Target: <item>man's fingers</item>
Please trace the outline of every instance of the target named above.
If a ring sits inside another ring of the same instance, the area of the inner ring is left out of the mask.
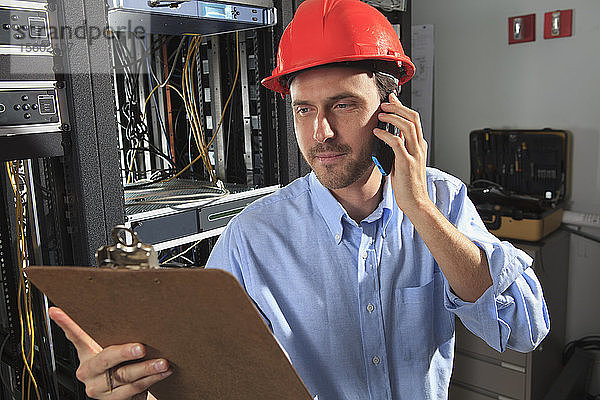
[[[167,361],[163,359],[156,359],[123,366],[113,369],[112,374],[114,385],[116,387],[131,383],[150,376],[166,372],[169,370],[169,365]]]
[[[410,156],[404,144],[404,140],[403,136],[398,136],[394,135],[387,131],[377,128],[376,127],[373,131],[376,136],[390,146],[394,152],[397,157],[399,151],[401,156],[405,158]]]
[[[86,392],[89,397],[98,398],[109,393],[116,399],[127,398],[131,398],[134,394],[143,392],[150,385],[168,376],[172,373],[166,360],[162,359],[156,359],[132,364],[124,365],[110,369],[110,376],[108,370],[102,373],[86,380]],[[78,379],[80,374],[78,370]],[[110,389],[112,385],[112,392]]]
[[[80,361],[83,362],[92,357],[96,354],[102,351],[102,347],[97,343],[63,311],[60,308],[54,307],[49,308],[49,316],[65,333],[66,337],[73,343],[78,353]]]
[[[63,311],[53,306],[49,311],[49,315],[64,331],[67,337],[76,347],[80,361],[80,365],[76,373],[77,378],[85,383],[88,396],[94,398],[101,398],[108,397],[116,399],[130,399],[138,394],[143,393],[151,385],[169,376],[172,372],[167,361],[163,359],[147,360],[135,363],[130,362],[143,358],[146,353],[145,347],[139,343],[133,343],[110,346],[104,349],[96,342]]]
[[[379,113],[378,118],[381,121],[391,123],[395,126],[402,132],[408,152],[414,156],[416,156],[418,151],[421,149],[418,139],[415,125],[411,122],[400,116],[395,114],[383,113]]]
[[[171,375],[173,371],[169,369],[168,371],[161,373],[148,376],[131,383],[117,387],[112,392],[116,398],[130,398],[136,395],[145,391],[152,385]]]
[[[389,104],[394,108],[394,112],[399,115],[409,120],[415,124],[419,130],[421,129],[420,116],[418,112],[410,108],[403,105],[395,94],[391,93],[389,97]]]
[[[423,135],[421,122],[419,113],[416,111],[403,105],[397,97],[392,93],[389,98],[389,103],[382,103],[381,106],[382,111],[389,113],[396,114],[402,117],[411,122],[415,125],[416,129],[417,139],[419,143],[423,140]]]
[[[131,344],[116,345],[110,346],[106,348],[85,363],[81,363],[77,373],[78,379],[85,381],[96,376],[99,376],[105,373],[105,371],[117,366],[123,363],[139,359],[145,357],[145,350],[144,346],[138,343],[129,343]]]

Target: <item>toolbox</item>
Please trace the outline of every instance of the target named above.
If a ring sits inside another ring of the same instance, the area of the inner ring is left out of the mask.
[[[483,129],[470,132],[470,174],[469,195],[490,232],[500,237],[530,241],[537,241],[555,230],[560,226],[565,203],[568,199],[570,186],[569,168],[570,162],[570,132],[562,130],[547,129],[536,130]]]

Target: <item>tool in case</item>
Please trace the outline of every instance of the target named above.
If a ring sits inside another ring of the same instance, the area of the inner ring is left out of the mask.
[[[568,131],[548,129],[534,130],[483,129],[470,132],[470,175],[469,196],[475,205],[490,232],[500,237],[532,241],[537,241],[560,227],[565,202],[569,194],[569,159],[570,135]]]

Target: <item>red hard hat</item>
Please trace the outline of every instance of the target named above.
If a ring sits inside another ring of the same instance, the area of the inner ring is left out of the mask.
[[[290,93],[288,87],[282,80],[286,75],[308,68],[331,63],[368,60],[386,61],[396,67],[399,86],[414,77],[415,68],[409,57],[405,55],[397,34],[386,17],[373,7],[359,0],[305,0],[298,8],[292,20],[283,33],[277,55],[277,66],[269,77],[263,79],[262,85],[283,95]]]

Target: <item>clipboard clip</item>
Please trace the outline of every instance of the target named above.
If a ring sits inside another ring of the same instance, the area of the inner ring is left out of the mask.
[[[157,253],[151,245],[141,242],[135,232],[131,229],[123,225],[118,225],[112,228],[112,236],[114,244],[100,247],[96,253],[97,267],[124,268],[137,270],[155,268],[160,268],[159,266]]]

